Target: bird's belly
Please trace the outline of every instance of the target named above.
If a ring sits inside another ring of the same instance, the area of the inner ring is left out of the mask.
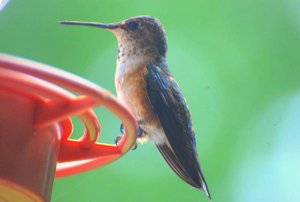
[[[117,92],[119,100],[125,104],[134,115],[137,121],[141,123],[147,123],[147,125],[156,126],[158,125],[158,120],[155,114],[154,113],[146,92],[146,88],[145,83],[138,78],[134,78],[136,79],[127,79],[129,80],[123,82],[121,86],[119,87]]]
[[[144,80],[145,72],[141,71],[130,75],[126,77],[120,77],[116,82],[117,95],[119,100],[132,112],[138,122],[140,126],[153,141],[157,144],[162,144],[166,142],[166,137],[164,133],[158,118],[155,114],[153,110],[149,99],[147,95],[145,79]]]

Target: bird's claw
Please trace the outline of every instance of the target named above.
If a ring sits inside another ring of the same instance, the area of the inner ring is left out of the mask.
[[[140,138],[141,138],[145,132],[140,126],[138,132],[137,137]],[[122,122],[120,125],[120,130],[121,134],[125,135],[124,134],[125,132],[125,128]]]
[[[142,135],[146,132],[140,127],[139,126],[138,135],[137,133],[137,138],[140,138],[144,136]],[[123,134],[124,136],[125,131],[125,129],[123,123],[121,123],[120,126],[120,130],[121,134]],[[115,140],[115,144],[117,145],[122,138],[123,136],[117,136]],[[137,142],[133,145],[132,150],[133,150],[137,149]]]
[[[121,134],[123,134],[124,136],[125,130],[123,123],[121,123],[120,126],[120,130]]]
[[[131,149],[132,150],[136,150],[138,146],[137,143],[138,142],[136,142]]]
[[[115,142],[116,145],[118,145],[118,144],[122,138],[124,136],[117,136],[114,142]]]
[[[145,132],[140,126],[138,132],[137,137],[140,138],[141,138]]]
[[[115,142],[116,145],[118,145],[118,144],[121,140],[123,137],[124,136],[117,136],[114,142]],[[137,142],[133,145],[132,150],[138,149],[137,148]]]

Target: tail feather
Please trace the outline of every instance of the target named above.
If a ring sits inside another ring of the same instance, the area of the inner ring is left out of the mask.
[[[193,176],[190,171],[190,170],[184,168],[184,167],[174,152],[171,147],[170,147],[166,144],[162,145],[156,145],[158,149],[164,158],[165,160],[176,174],[187,183],[191,186],[197,189],[202,189],[208,198],[209,197],[211,200],[211,196],[207,185],[202,172],[200,166],[198,162],[195,162],[198,164],[197,167],[198,168],[196,172],[198,173],[198,177],[190,177]]]

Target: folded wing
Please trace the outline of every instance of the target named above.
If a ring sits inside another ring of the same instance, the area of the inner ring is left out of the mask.
[[[149,99],[154,111],[159,119],[162,127],[168,140],[168,144],[156,145],[160,152],[174,172],[186,182],[194,188],[203,189],[203,190],[209,198],[210,194],[207,186],[199,163],[196,149],[195,136],[192,124],[189,110],[185,101],[176,82],[167,69],[159,67],[150,63],[147,67],[148,72],[145,77],[147,93]]]

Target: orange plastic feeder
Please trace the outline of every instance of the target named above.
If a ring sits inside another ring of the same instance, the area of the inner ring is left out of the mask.
[[[54,176],[61,177],[75,174],[107,164],[119,158],[132,148],[135,143],[138,128],[135,119],[127,109],[109,92],[90,82],[67,72],[42,64],[11,56],[0,54],[0,201],[50,201]],[[119,117],[125,127],[125,134],[118,145],[111,145],[97,142],[101,130],[97,117],[91,109],[98,106],[103,106]],[[78,116],[85,126],[85,132],[79,140],[69,139],[73,128],[70,116]]]

